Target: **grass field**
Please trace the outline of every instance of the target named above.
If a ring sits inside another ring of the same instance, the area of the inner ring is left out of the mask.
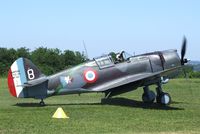
[[[196,133],[200,133],[200,79],[194,79],[190,80],[180,79],[172,80],[162,88],[171,95],[173,101],[170,107],[162,107],[156,104],[148,105],[144,105],[141,101],[142,90],[141,89],[128,93],[117,96],[112,99],[105,101],[101,103],[101,99],[104,95],[100,93],[76,95],[63,96],[59,96],[48,98],[45,101],[48,106],[42,107],[38,107],[39,100],[31,99],[17,99],[11,96],[10,95],[7,89],[7,84],[6,79],[1,78],[0,83],[0,133],[28,133],[26,134],[35,133],[53,133],[60,134],[58,133],[81,134],[107,133],[114,134],[129,134],[136,133],[159,134],[176,133],[181,134]],[[60,105],[70,118],[68,119],[52,119],[51,117],[56,110]]]

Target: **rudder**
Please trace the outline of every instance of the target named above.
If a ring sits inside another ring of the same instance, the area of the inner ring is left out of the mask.
[[[26,97],[23,90],[24,88],[24,86],[23,85],[27,83],[29,81],[31,81],[41,77],[44,76],[38,68],[29,60],[25,58],[19,58],[12,64],[9,70],[7,79],[8,83],[9,90],[11,95],[18,98],[22,98]]]

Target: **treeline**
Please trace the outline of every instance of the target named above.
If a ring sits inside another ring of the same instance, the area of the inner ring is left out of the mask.
[[[29,51],[31,50],[25,47],[22,47],[17,49],[9,48],[11,49],[5,48],[0,48],[0,76],[7,76],[7,73],[9,69],[12,64],[17,58],[22,57],[30,59],[44,74],[49,75],[57,72],[75,65],[82,63],[86,60],[86,56],[85,58],[84,53],[81,53],[77,51],[73,51],[69,50],[62,51],[56,48],[54,49],[50,48],[40,47],[34,50],[35,51]]]
[[[40,47],[34,50],[35,51],[30,51],[30,49],[23,47],[17,49],[9,48],[11,49],[5,48],[1,48],[0,46],[0,76],[7,76],[7,73],[11,65],[17,58],[22,57],[30,59],[44,74],[49,75],[57,72],[71,67],[84,62],[86,61],[86,56],[85,58],[84,53],[81,53],[77,51],[66,50],[62,51],[58,49],[57,48],[53,49],[42,47]],[[183,77],[190,78],[200,78],[200,72],[198,71],[194,71],[194,66],[192,65],[186,65],[180,73],[178,77],[181,78],[185,78]],[[111,52],[112,57],[114,58],[116,57],[115,53]]]
[[[200,78],[200,71],[194,71],[194,66],[190,64],[187,65],[183,67],[181,72],[180,73],[178,77],[181,78]]]

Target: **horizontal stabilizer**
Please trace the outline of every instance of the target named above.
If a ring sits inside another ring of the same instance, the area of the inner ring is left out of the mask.
[[[47,81],[49,80],[45,77],[43,77],[33,80],[27,82],[22,85],[24,88],[27,87],[31,87],[37,85],[38,85]]]

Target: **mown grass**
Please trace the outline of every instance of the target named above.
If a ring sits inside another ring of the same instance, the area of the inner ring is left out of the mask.
[[[200,133],[200,79],[176,79],[171,81],[163,87],[166,92],[170,93],[173,101],[170,107],[162,107],[156,104],[148,105],[144,105],[141,101],[142,90],[141,89],[114,97],[113,99],[105,100],[101,103],[101,99],[105,95],[98,93],[77,95],[61,96],[52,97],[45,100],[47,106],[43,107],[38,107],[39,100],[31,99],[17,99],[11,96],[10,95],[7,89],[7,83],[5,78],[1,78],[0,85],[0,133],[57,133],[82,134],[105,133],[116,134],[149,133],[158,133],[162,134],[171,133]],[[56,110],[56,109],[61,106],[70,118],[68,119],[53,119],[51,117]],[[153,85],[151,88],[155,88]]]

